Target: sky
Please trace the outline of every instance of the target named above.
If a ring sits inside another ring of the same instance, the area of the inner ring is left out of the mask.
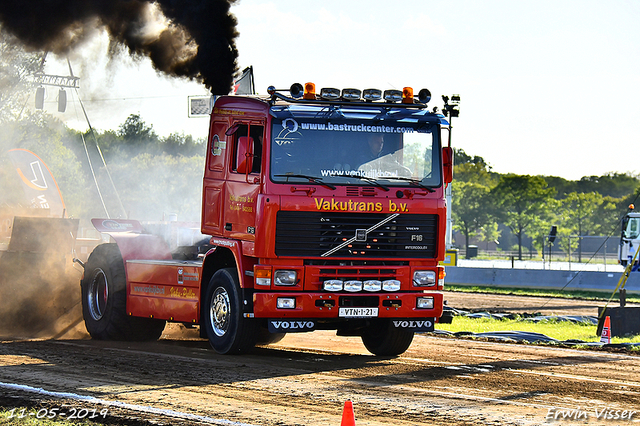
[[[240,0],[230,7],[238,22],[238,68],[253,66],[257,93],[264,94],[270,84],[285,90],[293,83],[315,82],[316,87],[400,89],[406,86],[429,89],[433,95],[430,105],[442,107],[442,95],[460,94],[460,116],[453,120],[452,145],[471,155],[482,156],[494,172],[564,177],[572,180],[614,172],[640,174],[640,164],[634,152],[640,141],[640,1],[543,0],[464,0],[434,1],[430,0],[362,1],[357,0],[289,1]],[[74,75],[82,77],[77,95],[82,99],[92,126],[99,130],[116,129],[131,114],[137,114],[161,136],[182,132],[198,137],[207,137],[207,118],[188,118],[188,96],[207,95],[206,89],[199,83],[163,77],[152,69],[149,61],[124,58],[108,61],[106,51],[108,42],[106,35],[96,39],[70,58]],[[57,114],[54,89],[50,87],[45,109],[76,129],[85,130],[87,125],[75,94],[70,95],[66,113]],[[69,75],[66,60],[49,57],[45,69],[46,73]]]

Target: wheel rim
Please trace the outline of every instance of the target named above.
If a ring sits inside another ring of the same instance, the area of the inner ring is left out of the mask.
[[[227,333],[230,322],[231,308],[229,296],[228,292],[223,288],[219,287],[215,291],[212,297],[210,307],[210,323],[216,336],[221,337]]]
[[[94,271],[93,278],[89,284],[88,293],[88,302],[89,312],[92,318],[97,321],[101,319],[104,316],[106,309],[108,297],[108,287],[106,275],[102,269],[99,268]]]

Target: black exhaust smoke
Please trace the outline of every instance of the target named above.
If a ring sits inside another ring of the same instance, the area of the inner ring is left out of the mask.
[[[154,1],[132,0],[1,0],[0,5],[0,22],[3,28],[19,39],[27,49],[45,51],[65,55],[94,35],[95,30],[104,27],[114,45],[124,46],[132,56],[148,56],[157,70],[170,76],[184,77],[202,82],[214,94],[226,94],[230,92],[237,66],[237,50],[235,44],[237,20],[229,11],[230,5],[236,0],[160,0]],[[112,53],[118,49],[111,49]]]

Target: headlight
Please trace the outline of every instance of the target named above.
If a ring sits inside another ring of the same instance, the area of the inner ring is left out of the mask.
[[[295,309],[296,305],[295,298],[277,298],[277,308],[282,309]]]
[[[365,100],[372,101],[376,101],[381,99],[382,97],[382,91],[378,89],[365,89],[363,92],[363,97]]]
[[[419,309],[433,309],[434,304],[434,300],[433,297],[418,297],[416,307]]]
[[[335,88],[322,88],[320,94],[320,96],[324,99],[332,100],[339,99],[340,97],[340,90]]]
[[[346,291],[353,292],[357,292],[362,290],[363,289],[363,285],[362,281],[354,280],[344,281],[344,290]]]
[[[340,280],[325,280],[323,284],[323,289],[326,291],[335,292],[344,290],[343,289],[343,282]]]
[[[284,286],[291,286],[296,285],[297,281],[297,275],[296,271],[288,270],[276,270],[274,274],[274,284]]]
[[[387,101],[392,102],[402,101],[402,91],[393,89],[395,90],[385,90],[383,94],[383,98]]]
[[[382,282],[378,280],[367,280],[363,282],[363,288],[365,291],[376,292],[381,290],[382,288]]]
[[[382,289],[385,291],[399,291],[400,289],[401,284],[399,280],[385,280],[382,284]]]
[[[436,273],[433,271],[415,271],[413,277],[413,285],[417,287],[425,287],[434,286],[436,283]]]
[[[342,95],[343,99],[348,100],[356,100],[354,101],[360,100],[361,95],[361,91],[358,89],[348,88],[346,88],[342,90]]]

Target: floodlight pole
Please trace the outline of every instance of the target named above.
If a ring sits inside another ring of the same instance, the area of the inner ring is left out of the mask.
[[[449,117],[448,147],[452,148],[452,121],[453,117],[457,117],[459,114],[458,104],[460,99],[459,95],[451,95],[452,104],[449,104],[449,97],[444,95],[442,97],[444,102],[443,113],[445,117]],[[446,217],[447,225],[447,232],[445,238],[446,249],[450,249],[452,245],[452,229],[453,225],[452,216],[452,184],[450,183],[446,186],[445,194],[447,205]],[[451,162],[451,166],[453,169],[454,161],[454,157],[452,154]]]
[[[56,86],[60,87],[60,92],[58,102],[58,112],[65,112],[66,108],[66,94],[63,88],[79,89],[80,78],[73,75],[73,73],[69,59],[67,58],[70,76],[49,75],[44,73],[44,65],[47,54],[46,52],[42,59],[39,71],[34,74],[34,82],[39,85],[36,94],[36,109],[43,109],[44,105],[44,86]]]

